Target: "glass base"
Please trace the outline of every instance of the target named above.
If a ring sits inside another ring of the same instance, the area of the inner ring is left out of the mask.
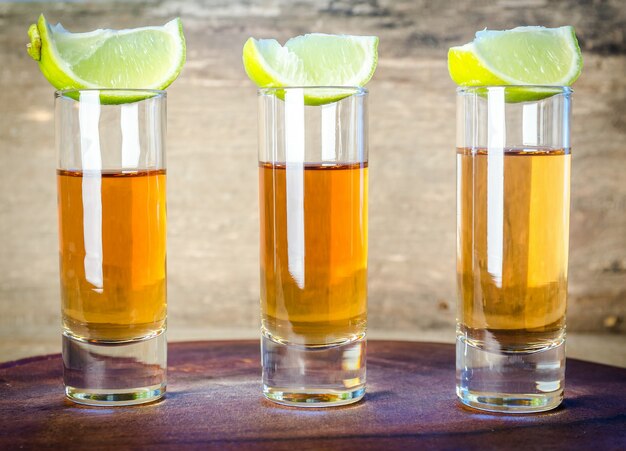
[[[530,413],[541,412],[553,409],[560,405],[563,399],[563,391],[565,367],[565,345],[563,337],[543,349],[519,350],[508,352],[483,349],[469,342],[464,335],[458,335],[457,340],[457,383],[456,392],[460,401],[467,406],[485,411],[511,413]]]
[[[309,346],[275,341],[270,334],[266,332],[262,334],[261,347],[263,370],[263,392],[266,398],[280,404],[299,407],[329,407],[349,404],[357,402],[365,396],[366,374],[365,358],[366,354],[366,340],[364,335],[343,343],[324,346]]]
[[[144,387],[125,390],[120,389],[118,390],[105,389],[103,390],[78,388],[67,386],[65,388],[66,396],[72,401],[81,404],[96,406],[124,406],[142,404],[152,402],[157,400],[164,396],[166,389],[166,384]]]
[[[167,343],[165,331],[157,335],[138,340],[118,342],[86,341],[72,336],[67,332],[63,334],[63,346],[64,380],[66,396],[75,403],[97,406],[120,406],[142,404],[156,401],[164,395],[166,390]]]

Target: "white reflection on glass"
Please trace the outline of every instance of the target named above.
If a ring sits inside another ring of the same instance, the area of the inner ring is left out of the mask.
[[[122,141],[121,146],[122,168],[129,168],[136,169],[139,164],[140,153],[139,130],[138,105],[136,102],[131,104],[125,104],[121,105],[121,123]]]
[[[503,221],[504,199],[503,193],[504,185],[504,149],[506,141],[505,108],[505,101],[504,88],[498,87],[488,89],[488,111],[487,124],[488,128],[487,193],[487,269],[498,287],[502,287],[503,245]]]
[[[336,143],[337,103],[333,102],[322,106],[321,113],[321,126],[322,160],[327,161],[332,161],[336,160],[336,153],[335,149]]]
[[[354,128],[356,131],[356,145],[357,161],[362,162],[368,160],[365,154],[366,150],[365,134],[366,118],[366,110],[362,103],[363,101],[361,97],[357,96],[353,96],[351,100],[354,103],[360,103],[361,107],[355,105],[352,111],[355,111],[356,119],[356,125]],[[360,178],[360,195],[359,218],[366,218],[365,208],[367,207],[365,203],[367,198],[365,194],[367,192],[367,188],[365,179],[362,175]],[[360,223],[360,232],[362,239],[362,245],[367,247],[367,233],[365,229],[367,225],[367,219],[366,219]]]
[[[522,139],[524,146],[538,146],[538,119],[537,115],[538,111],[538,105],[535,103],[532,103],[523,105],[522,130],[523,135]]]
[[[99,91],[82,91],[80,95],[79,118],[81,153],[83,175],[82,182],[83,226],[85,256],[84,260],[85,278],[100,291],[103,287],[103,276],[102,263],[103,259],[102,242],[102,214],[101,191],[101,173],[102,165],[99,135],[100,101]]]
[[[304,193],[304,160],[305,156],[304,105],[304,93],[302,89],[288,89],[285,95],[285,131],[286,187],[287,200],[286,204],[287,226],[288,268],[290,273],[299,288],[303,289],[305,284],[305,270]]]

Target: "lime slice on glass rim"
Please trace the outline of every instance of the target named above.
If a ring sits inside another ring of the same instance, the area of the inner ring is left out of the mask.
[[[58,90],[79,89],[125,89],[162,90],[169,86],[178,76],[185,62],[186,54],[185,40],[180,19],[176,18],[165,25],[123,30],[100,29],[84,33],[72,33],[64,29],[61,24],[49,25],[42,13],[37,24],[31,25],[28,31],[30,42],[27,46],[28,53],[38,62],[40,70],[49,82]],[[139,96],[130,92],[120,93],[102,92],[101,101],[108,103],[124,103],[146,97],[145,93]]]
[[[291,38],[282,47],[275,39],[259,39],[249,38],[243,47],[243,62],[246,73],[253,82],[261,88],[300,87],[313,87],[328,86],[325,90],[305,90],[304,100],[307,105],[320,105],[337,101],[350,95],[346,90],[339,87],[363,87],[372,77],[377,64],[377,56],[378,38],[374,36],[333,35],[314,33]]]
[[[464,45],[450,48],[448,54],[448,67],[451,78],[460,86],[521,86],[507,91],[507,101],[514,102],[537,100],[556,94],[561,90],[533,90],[529,85],[558,87],[571,85],[579,77],[583,65],[581,53],[573,27],[548,28],[532,26],[503,31],[484,30],[477,32],[474,41]]]

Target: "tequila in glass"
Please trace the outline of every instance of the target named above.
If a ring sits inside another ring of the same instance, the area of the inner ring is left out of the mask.
[[[261,229],[261,300],[263,315],[262,321],[263,329],[277,341],[287,341],[309,346],[325,346],[365,336],[367,296],[367,163],[310,165],[295,169],[302,172],[303,184],[301,212],[304,221],[302,231],[304,257],[301,277],[294,277],[288,265],[279,264],[289,260],[287,205],[287,167],[283,164],[261,163],[260,168]]]
[[[143,171],[89,173],[61,170],[57,171],[59,210],[61,288],[63,322],[66,333],[81,339],[93,341],[112,341],[127,340],[159,334],[165,329],[166,307],[165,249],[166,241],[166,221],[165,210],[166,177],[164,169]],[[87,201],[83,187],[95,182],[100,184],[99,199],[102,210],[101,234],[102,260],[95,274],[86,272],[91,266],[85,265],[86,249],[83,202]]]
[[[75,402],[93,405],[129,405],[155,401],[166,392],[166,181],[164,139],[165,111],[165,93],[161,91],[139,90],[72,90],[56,92],[57,137],[59,161],[57,173],[61,299],[62,303],[64,380],[66,395]],[[127,103],[110,102],[111,97],[129,99]]]
[[[260,270],[262,330],[263,388],[266,397],[279,403],[308,407],[320,407],[352,403],[362,398],[365,392],[365,346],[367,303],[367,153],[365,104],[366,92],[360,88],[277,88],[260,90],[260,147],[259,156],[260,230]],[[324,105],[306,105],[305,98],[330,90],[345,94],[342,100]]]
[[[531,412],[551,409],[560,404],[563,394],[565,363],[565,325],[569,229],[570,177],[569,122],[570,92],[568,88],[532,88],[542,92],[540,100],[514,103],[506,101],[509,87],[459,89],[459,130],[457,154],[457,277],[458,283],[457,338],[457,395],[465,404],[485,410],[515,412]]]

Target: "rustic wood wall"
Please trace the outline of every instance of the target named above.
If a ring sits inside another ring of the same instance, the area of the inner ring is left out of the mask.
[[[85,31],[100,27],[121,28],[160,24],[177,15],[183,18],[188,46],[188,62],[179,80],[169,89],[168,184],[170,337],[254,336],[258,323],[258,240],[255,89],[246,78],[241,65],[241,48],[247,36],[285,38],[307,32],[375,34],[380,37],[380,64],[370,87],[370,329],[379,336],[411,337],[430,336],[453,338],[455,291],[455,88],[445,68],[447,47],[471,40],[475,31],[486,27],[496,29],[532,24],[550,26],[575,25],[585,59],[584,73],[574,87],[573,146],[569,332],[620,334],[626,333],[626,114],[626,4],[623,0],[589,1],[526,0],[466,1],[388,0],[191,0],[160,1],[0,3],[0,242],[0,360],[57,348],[59,320],[53,92],[25,51],[26,29],[43,11],[51,22],[61,21],[70,31]]]

